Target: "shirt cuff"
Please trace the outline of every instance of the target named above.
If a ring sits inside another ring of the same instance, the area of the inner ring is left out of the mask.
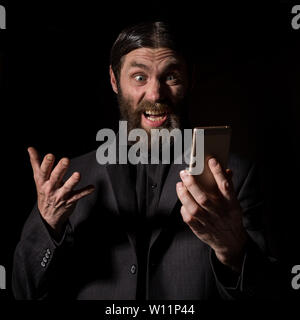
[[[232,270],[228,267],[221,263],[217,258],[213,249],[210,249],[210,254],[209,252],[210,259],[210,263],[216,280],[219,285],[220,286],[226,290],[239,290],[241,285],[242,276],[246,255],[246,251],[243,258],[242,270],[240,274]]]

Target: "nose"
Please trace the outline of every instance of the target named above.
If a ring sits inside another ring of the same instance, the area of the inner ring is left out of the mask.
[[[148,101],[155,102],[159,102],[157,101],[163,100],[164,96],[163,93],[163,89],[159,80],[156,79],[152,79],[154,80],[150,82],[146,92],[146,98]]]

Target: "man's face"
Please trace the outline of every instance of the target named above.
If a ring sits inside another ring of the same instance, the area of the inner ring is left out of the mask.
[[[184,106],[182,104],[187,88],[188,84],[187,72],[185,62],[173,50],[166,48],[159,48],[155,49],[145,48],[141,48],[132,51],[123,57],[123,62],[120,74],[120,80],[118,84],[112,79],[113,90],[118,94],[118,98],[121,114],[124,120],[128,120],[128,129],[139,128],[143,128],[148,132],[153,128],[164,128],[171,129],[180,127],[180,114]],[[115,77],[111,71],[111,77]]]

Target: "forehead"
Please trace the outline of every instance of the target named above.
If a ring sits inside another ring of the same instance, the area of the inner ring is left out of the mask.
[[[124,58],[123,62],[123,66],[126,68],[134,67],[136,64],[140,63],[146,65],[150,67],[152,66],[163,67],[170,64],[170,63],[175,64],[182,65],[184,64],[183,59],[179,57],[177,53],[173,50],[168,48],[140,48],[132,51],[127,54]]]

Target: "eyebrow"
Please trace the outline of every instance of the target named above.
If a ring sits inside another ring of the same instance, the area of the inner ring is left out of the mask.
[[[141,63],[135,62],[137,61],[132,61],[129,66],[130,67],[136,67],[147,70],[148,71],[151,69],[146,65]]]
[[[182,67],[181,63],[177,61],[176,62],[174,61],[175,62],[171,62],[167,64],[166,63],[165,70],[167,71],[171,69],[181,69]]]

